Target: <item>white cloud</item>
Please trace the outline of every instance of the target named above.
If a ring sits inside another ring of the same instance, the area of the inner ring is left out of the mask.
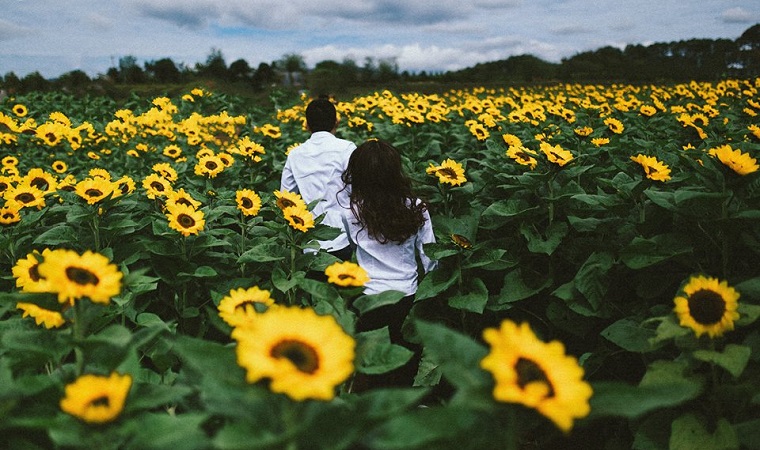
[[[760,15],[756,12],[754,13],[740,7],[736,7],[723,11],[721,14],[721,19],[726,22],[731,23],[750,23],[760,19]]]

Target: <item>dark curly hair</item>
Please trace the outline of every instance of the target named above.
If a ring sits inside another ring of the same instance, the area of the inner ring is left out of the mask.
[[[427,207],[413,195],[410,179],[403,172],[400,155],[397,149],[387,142],[373,139],[363,143],[353,151],[342,177],[346,189],[350,189],[350,207],[359,224],[368,232],[369,236],[384,244],[390,241],[399,243],[403,242],[416,233],[426,221],[423,214]]]

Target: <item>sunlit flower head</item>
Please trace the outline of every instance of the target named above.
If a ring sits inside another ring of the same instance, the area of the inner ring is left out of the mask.
[[[199,176],[204,176],[210,178],[214,178],[225,169],[224,162],[216,155],[206,155],[201,157],[195,166],[194,173]]]
[[[96,178],[87,178],[77,183],[75,187],[75,193],[87,201],[88,204],[94,204],[110,197],[114,191],[114,185],[109,181],[98,177]]]
[[[30,208],[34,207],[41,209],[45,204],[45,192],[36,187],[26,184],[18,184],[7,189],[3,195],[3,198],[9,203],[17,205],[20,208]]]
[[[15,104],[12,108],[13,113],[18,117],[20,118],[24,117],[28,114],[28,110],[26,106],[22,104]]]
[[[589,400],[593,393],[591,386],[583,380],[584,371],[575,358],[565,353],[564,345],[559,340],[546,343],[538,339],[527,323],[518,324],[505,319],[499,328],[487,328],[483,333],[483,339],[490,345],[490,352],[480,363],[481,367],[492,374],[495,384],[493,395],[497,401],[522,404],[537,411],[549,419],[562,431],[569,432],[572,428],[574,420],[587,416],[590,411]]]
[[[161,197],[165,197],[173,190],[171,183],[157,173],[151,173],[143,179],[142,184],[148,198],[153,199]]]
[[[258,214],[262,205],[260,196],[250,189],[244,189],[236,191],[236,202],[238,210],[245,216],[254,216]]]
[[[136,186],[134,180],[126,175],[113,182],[114,186],[114,196],[126,195],[131,193],[135,191]]]
[[[47,329],[59,328],[65,324],[65,320],[60,312],[43,308],[33,303],[22,302],[18,302],[15,307],[23,312],[22,318],[29,317],[35,320],[36,325],[43,326]]]
[[[51,167],[53,171],[59,174],[61,174],[67,171],[68,170],[68,166],[65,162],[60,160],[57,160],[52,163]]]
[[[286,191],[282,191],[276,190],[274,194],[276,198],[276,206],[282,210],[291,207],[298,207],[302,208],[307,209],[307,205],[303,199],[300,194],[293,192]]]
[[[574,158],[571,152],[563,148],[559,145],[552,145],[546,142],[540,142],[540,149],[547,157],[549,161],[560,166],[564,166]]]
[[[247,289],[243,288],[231,289],[228,295],[222,298],[218,306],[219,316],[228,324],[234,327],[248,322],[275,304],[268,290],[260,289],[257,285]]]
[[[6,226],[15,224],[21,221],[20,209],[21,207],[16,204],[12,203],[8,203],[0,208],[0,225]]]
[[[507,156],[515,161],[519,164],[529,166],[531,170],[535,168],[538,162],[535,157],[537,154],[536,152],[521,145],[519,146],[510,146],[506,152]]]
[[[132,384],[132,379],[129,374],[121,375],[113,372],[110,376],[87,374],[81,376],[65,387],[65,395],[60,402],[61,410],[87,423],[100,424],[113,421],[121,414],[128,394]]]
[[[328,401],[334,399],[336,387],[348,379],[354,369],[355,343],[352,337],[345,332],[332,315],[318,315],[314,310],[295,307],[279,307],[269,309],[244,325],[236,327],[231,334],[237,342],[237,363],[246,370],[246,381],[253,384],[261,380],[270,380],[269,387],[273,392],[282,393],[296,401],[311,399]]]
[[[607,125],[608,129],[612,132],[616,134],[620,134],[624,131],[624,127],[623,123],[619,120],[614,118],[609,117],[604,120],[604,124]]]
[[[579,136],[583,137],[587,137],[588,136],[593,132],[593,128],[592,128],[588,126],[584,126],[582,127],[578,127],[574,129],[574,133]]]
[[[366,271],[357,264],[349,261],[342,262],[336,262],[332,264],[325,269],[325,273],[328,282],[345,287],[351,286],[358,287],[364,286],[370,279]]]
[[[292,228],[303,232],[307,231],[315,226],[313,213],[303,206],[290,206],[282,210],[284,217]]]
[[[454,186],[458,186],[466,182],[465,171],[461,164],[452,159],[445,159],[441,165],[437,166],[431,163],[429,167],[426,169],[426,173],[432,175],[436,176],[441,184],[449,184]]]
[[[176,181],[178,176],[176,170],[168,163],[157,163],[152,166],[152,170],[159,175],[171,183]]]
[[[717,157],[720,162],[732,170],[737,174],[744,176],[756,172],[760,167],[757,162],[757,159],[752,157],[749,153],[744,153],[739,149],[732,149],[730,145],[723,145],[723,146],[709,149],[709,154],[714,157]]]
[[[179,204],[188,206],[194,209],[197,209],[201,207],[202,203],[194,198],[191,194],[185,191],[184,188],[178,190],[174,190],[167,194],[165,204],[167,208],[171,205]]]
[[[203,212],[185,204],[176,204],[167,205],[167,213],[166,215],[169,220],[169,227],[186,237],[192,234],[197,235],[205,227],[205,221]]]
[[[734,321],[738,319],[740,315],[737,311],[740,294],[726,282],[716,278],[699,275],[691,277],[674,299],[675,306],[674,310],[677,315],[681,326],[691,328],[698,337],[705,333],[712,338],[721,336],[727,331],[734,330]]]
[[[111,263],[106,256],[88,250],[81,255],[75,251],[64,249],[57,249],[51,251],[38,266],[39,275],[47,281],[47,291],[57,293],[59,303],[72,303],[76,300],[87,297],[94,303],[108,304],[112,298],[121,292],[123,275],[115,264]]]
[[[38,188],[45,194],[53,192],[57,189],[57,180],[56,176],[43,170],[40,168],[34,168],[29,170],[27,174],[20,179],[19,184],[26,184]]]
[[[649,179],[657,181],[667,181],[671,179],[669,166],[661,162],[654,157],[639,154],[630,158],[633,161],[638,163],[644,170],[646,177]]]
[[[16,281],[16,287],[20,288],[23,292],[47,292],[49,288],[47,286],[46,280],[39,274],[39,264],[46,257],[50,255],[51,250],[46,248],[41,252],[34,251],[26,255],[26,257],[18,260],[12,269],[12,273]]]

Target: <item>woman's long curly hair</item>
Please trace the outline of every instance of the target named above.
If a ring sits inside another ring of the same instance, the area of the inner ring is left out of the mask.
[[[423,213],[426,209],[424,202],[418,202],[417,197],[413,195],[410,180],[403,171],[400,154],[396,148],[386,142],[374,139],[363,143],[355,149],[350,157],[347,167],[342,176],[343,182],[350,191],[350,207],[359,224],[368,232],[369,236],[384,244],[390,241],[400,243],[405,241],[419,230],[425,222]]]

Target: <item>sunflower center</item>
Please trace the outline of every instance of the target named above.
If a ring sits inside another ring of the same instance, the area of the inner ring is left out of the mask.
[[[93,399],[90,403],[90,405],[94,407],[109,407],[110,404],[108,396],[104,395]]]
[[[93,198],[102,196],[103,192],[99,190],[94,188],[90,188],[85,191],[85,195],[89,197],[93,197]]]
[[[296,206],[296,204],[290,200],[284,198],[280,198],[277,202],[278,206],[282,209],[285,209],[292,206]]]
[[[31,280],[36,282],[40,280],[42,278],[41,277],[38,271],[38,264],[35,264],[29,268],[28,273]]]
[[[209,170],[215,170],[218,166],[215,162],[211,161],[207,161],[209,162],[206,162],[205,167]]]
[[[194,226],[196,222],[195,221],[192,217],[186,214],[180,214],[177,218],[177,222],[184,228],[190,228]]]
[[[317,353],[314,348],[305,343],[294,340],[283,340],[273,347],[271,351],[271,355],[276,358],[287,358],[299,371],[310,374],[314,373],[319,367],[319,361]]]
[[[25,204],[33,202],[36,198],[33,194],[29,193],[21,193],[15,197],[15,200],[21,203]]]
[[[702,289],[689,296],[688,303],[690,313],[695,321],[703,325],[715,324],[720,322],[725,312],[725,302],[721,295],[711,290]]]
[[[164,185],[158,182],[154,182],[150,185],[154,190],[159,191],[164,191]]]
[[[437,171],[447,178],[451,179],[455,179],[457,178],[457,174],[456,173],[453,169],[449,168],[441,168]]]
[[[31,185],[38,188],[42,190],[47,190],[49,184],[46,179],[39,177],[37,177],[30,181],[30,185]]]
[[[252,300],[244,300],[235,306],[235,311],[239,310],[244,313],[253,312],[263,312],[265,309],[265,305],[259,302]]]
[[[355,279],[354,275],[342,273],[344,274],[340,274],[336,277],[341,280],[350,279]]]
[[[188,199],[184,198],[180,198],[176,200],[177,205],[178,204],[185,205],[191,207],[193,207],[193,205]]]
[[[96,285],[99,283],[98,277],[93,273],[88,270],[76,267],[68,267],[65,271],[68,278],[72,281],[80,285],[85,285],[89,284]]]
[[[296,216],[291,216],[291,220],[297,225],[303,225],[305,224],[304,220],[300,217]]]
[[[549,398],[554,396],[554,392],[553,387],[546,376],[546,375],[542,368],[534,362],[525,358],[519,358],[515,366],[518,377],[517,384],[522,388],[533,382],[541,382],[547,385],[549,389],[546,397]]]
[[[253,206],[253,202],[249,199],[248,198],[244,198],[241,200],[241,204],[244,209],[249,209]]]

